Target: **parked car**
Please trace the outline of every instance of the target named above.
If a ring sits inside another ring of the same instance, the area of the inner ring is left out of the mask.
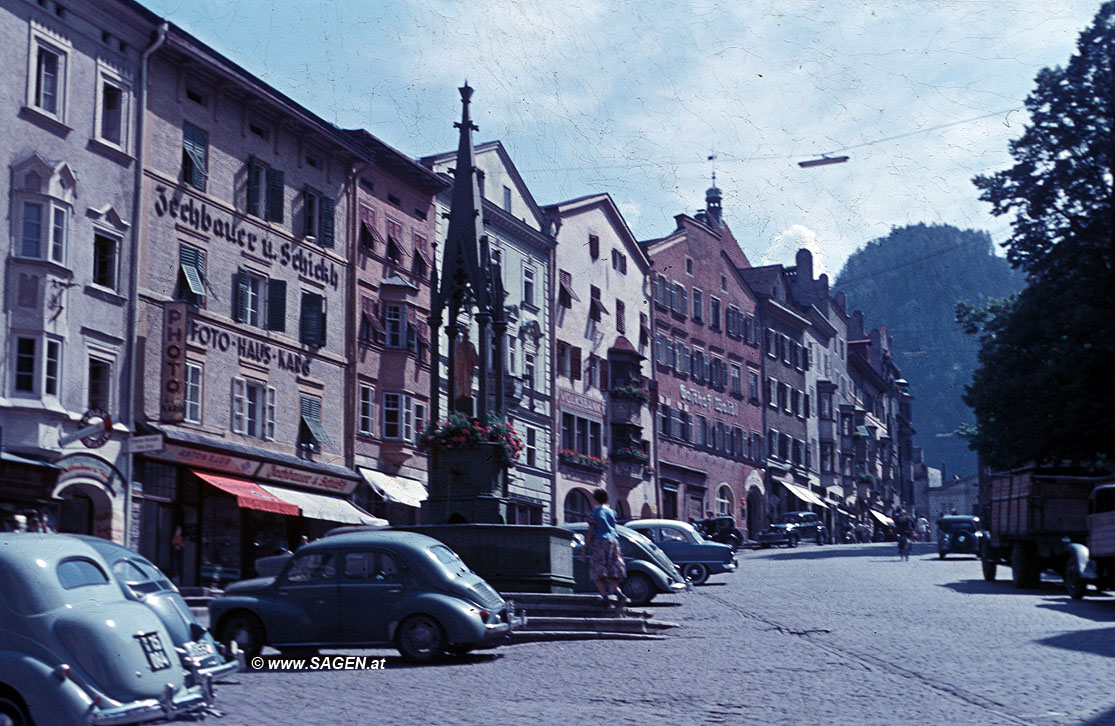
[[[203,686],[208,696],[212,700],[211,683],[215,678],[243,669],[243,664],[235,657],[242,654],[234,653],[227,659],[216,641],[205,627],[198,621],[177,589],[154,564],[140,555],[120,545],[102,538],[85,535],[69,535],[85,541],[105,559],[125,597],[142,603],[154,611],[167,629],[183,664],[192,673],[192,680]]]
[[[395,647],[410,662],[427,663],[442,657],[446,651],[458,654],[499,645],[513,628],[525,623],[490,585],[470,570],[451,548],[426,535],[401,531],[367,530],[326,537],[299,547],[277,576],[235,582],[209,605],[210,621],[222,644],[236,643],[251,658],[267,644],[284,650],[326,647]]]
[[[617,525],[616,529],[619,536],[619,544],[627,569],[627,577],[621,589],[634,605],[648,604],[657,594],[682,592],[687,587],[685,578],[665,553],[646,537],[623,525]],[[587,563],[581,559],[589,524],[584,522],[561,525],[566,529],[574,532],[577,536],[574,541],[574,591],[579,592],[597,592],[596,587],[589,577]]]
[[[694,525],[706,539],[716,542],[730,545],[736,549],[742,547],[745,541],[742,531],[735,526],[735,520],[729,515],[720,516],[697,520]]]
[[[71,536],[51,534],[0,534],[0,724],[133,724],[202,712],[207,706],[206,694],[174,654],[173,638],[152,609],[124,597],[105,560],[87,543]]]
[[[815,512],[800,511],[802,512],[789,512],[775,518],[772,522],[768,532],[760,533],[758,540],[763,548],[778,544],[794,547],[802,541],[813,540],[819,545],[824,545],[828,540],[827,528]]]
[[[983,534],[979,527],[979,517],[968,515],[945,515],[937,520],[937,541],[939,558],[944,559],[947,554],[966,554],[978,556],[980,552],[980,544]]]
[[[632,520],[625,525],[648,538],[659,547],[693,585],[700,585],[706,582],[711,574],[734,572],[738,566],[731,545],[707,541],[692,524],[676,520],[654,519]]]

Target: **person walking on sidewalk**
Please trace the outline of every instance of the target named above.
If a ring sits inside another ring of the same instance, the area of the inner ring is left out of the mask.
[[[620,585],[626,578],[626,567],[619,548],[615,514],[607,504],[607,493],[602,489],[596,489],[592,495],[597,504],[591,512],[586,540],[589,566],[589,575],[595,584],[605,605],[610,603],[609,595],[615,594],[617,606],[623,606],[629,599],[621,592]]]

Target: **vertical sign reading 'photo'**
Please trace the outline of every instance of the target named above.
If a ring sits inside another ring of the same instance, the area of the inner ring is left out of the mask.
[[[180,422],[184,420],[185,408],[185,398],[187,303],[181,302],[165,304],[162,349],[162,372],[160,410],[160,421],[165,422]]]

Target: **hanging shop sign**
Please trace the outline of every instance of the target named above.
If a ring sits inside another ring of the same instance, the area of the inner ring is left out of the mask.
[[[160,420],[164,422],[180,422],[184,420],[185,410],[185,375],[187,315],[187,304],[183,302],[165,303],[162,343],[162,372],[160,406]]]
[[[183,193],[182,189],[172,190],[163,185],[155,185],[154,213],[159,217],[167,216],[203,235],[218,239],[317,281],[338,290],[341,272],[335,263],[322,256],[303,249],[297,244],[290,242],[281,242],[277,244],[269,238],[258,235],[249,221],[236,215],[226,213]]]

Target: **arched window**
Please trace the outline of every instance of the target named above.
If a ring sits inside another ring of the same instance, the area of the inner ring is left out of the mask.
[[[733,497],[731,488],[725,485],[719,488],[717,499],[717,511],[719,515],[726,515],[730,516],[732,513],[732,501]]]
[[[570,523],[583,522],[588,521],[592,507],[591,501],[586,493],[580,489],[573,489],[567,494],[564,504],[564,523]]]

